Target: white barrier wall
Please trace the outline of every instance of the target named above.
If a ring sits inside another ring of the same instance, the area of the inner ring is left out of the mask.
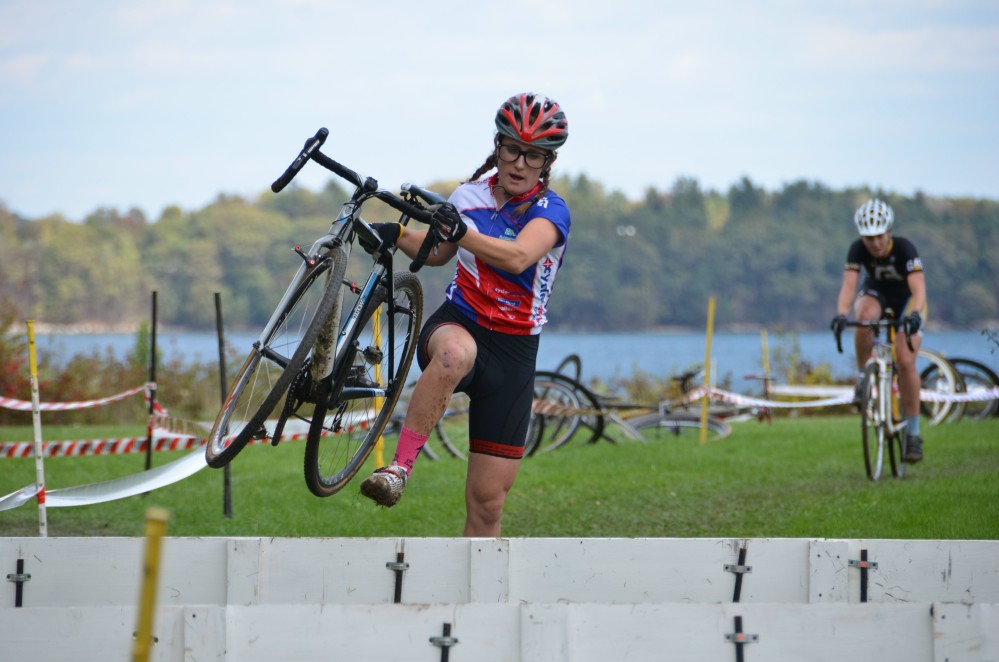
[[[999,660],[999,541],[828,540],[824,539],[353,539],[165,538],[162,547],[155,629],[154,660],[442,660],[443,648],[431,642],[448,623],[456,643],[448,649],[450,662],[465,660],[735,660],[738,647],[747,660]],[[136,538],[0,538],[0,567],[10,576],[20,558],[27,581],[6,581],[0,592],[0,660],[124,660],[131,652],[145,540]],[[743,637],[736,637],[736,618],[741,620]],[[22,607],[14,607],[18,584]],[[400,604],[394,604],[399,576]],[[857,567],[865,555],[869,568]]]

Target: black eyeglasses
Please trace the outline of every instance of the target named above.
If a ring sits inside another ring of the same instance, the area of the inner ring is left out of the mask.
[[[510,144],[500,143],[498,149],[498,155],[501,160],[511,163],[515,162],[523,155],[527,166],[536,169],[542,168],[549,161],[550,154],[543,152],[523,150],[516,146]]]

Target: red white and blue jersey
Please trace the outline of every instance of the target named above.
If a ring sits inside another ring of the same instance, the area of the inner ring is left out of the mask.
[[[490,266],[467,250],[459,246],[456,274],[446,292],[446,297],[464,314],[481,326],[496,331],[513,335],[538,335],[547,320],[546,312],[556,275],[563,262],[570,229],[570,213],[563,199],[550,190],[519,216],[515,215],[517,207],[537,194],[540,184],[523,195],[511,199],[498,209],[490,188],[496,180],[495,174],[492,178],[464,184],[458,187],[449,199],[461,214],[470,230],[512,242],[533,218],[542,217],[554,224],[560,236],[554,247],[536,263],[521,273],[514,274]]]

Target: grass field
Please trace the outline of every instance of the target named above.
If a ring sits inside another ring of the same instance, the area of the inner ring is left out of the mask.
[[[582,444],[575,441],[554,452],[525,460],[505,510],[504,537],[765,537],[948,539],[999,539],[999,420],[965,421],[924,428],[925,458],[900,481],[889,476],[874,484],[865,477],[856,416],[781,418],[772,423],[738,422],[731,437],[704,445],[676,440],[644,444],[637,442]],[[168,536],[381,537],[448,537],[460,535],[463,522],[464,462],[443,456],[438,462],[420,459],[402,502],[392,509],[379,508],[357,494],[358,479],[343,492],[325,500],[310,495],[303,481],[303,443],[293,442],[278,446],[249,446],[231,465],[232,518],[223,514],[223,471],[206,468],[187,479],[148,494],[97,505],[47,509],[50,536],[141,536],[146,508],[157,506],[171,511]],[[127,455],[45,459],[48,490],[101,481],[143,470],[145,455]],[[38,510],[34,502],[0,513],[0,537],[38,535]],[[0,497],[35,482],[34,459],[0,459]],[[60,428],[45,428],[45,439],[81,439],[144,434],[144,429]],[[0,441],[31,440],[31,427],[0,427]],[[180,457],[179,453],[159,453],[153,458],[156,466]]]

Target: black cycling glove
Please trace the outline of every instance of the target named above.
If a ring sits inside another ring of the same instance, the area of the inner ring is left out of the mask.
[[[840,335],[846,326],[848,321],[847,316],[843,315],[838,315],[834,317],[830,325],[831,330],[837,335]]]
[[[432,231],[442,240],[451,243],[456,243],[464,236],[467,230],[467,226],[452,203],[443,203],[434,211],[431,223]]]
[[[918,311],[914,311],[903,318],[902,322],[906,335],[913,335],[917,333],[921,327],[922,321],[920,313]]]

